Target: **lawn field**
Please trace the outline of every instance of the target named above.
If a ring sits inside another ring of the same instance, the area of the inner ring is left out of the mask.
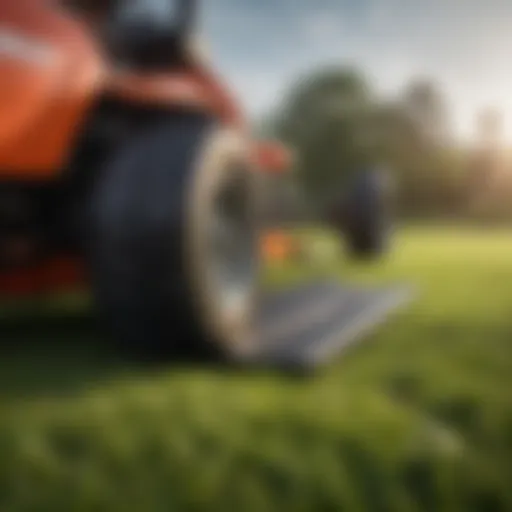
[[[369,283],[398,279],[412,281],[420,290],[420,299],[371,337],[315,376],[303,378],[261,371],[244,372],[197,365],[153,368],[129,362],[109,349],[85,319],[55,324],[36,321],[29,327],[3,326],[1,333],[6,346],[0,350],[0,511],[60,512],[83,511],[307,511],[512,511],[512,232],[449,227],[435,228],[424,227],[400,231],[394,253],[383,263],[374,265],[350,264],[342,259],[314,264],[306,273],[300,266],[270,269],[268,280],[274,285],[320,274]],[[328,235],[304,234],[316,239]]]

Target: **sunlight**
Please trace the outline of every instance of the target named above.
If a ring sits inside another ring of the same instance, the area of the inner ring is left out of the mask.
[[[508,105],[509,101],[505,100],[503,102],[485,103],[472,102],[456,110],[455,123],[455,132],[456,136],[462,143],[471,145],[482,143],[484,140],[483,131],[487,131],[487,140],[492,139],[495,144],[501,145],[512,146],[512,105]],[[483,121],[483,115],[495,117],[495,119]],[[496,126],[489,126],[490,123]],[[483,128],[486,123],[487,127]]]

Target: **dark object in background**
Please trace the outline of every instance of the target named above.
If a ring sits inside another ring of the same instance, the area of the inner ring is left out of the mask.
[[[339,200],[339,204],[334,209],[331,221],[339,231],[343,233],[349,253],[354,257],[367,259],[381,256],[385,254],[389,247],[392,223],[391,214],[391,182],[387,171],[381,167],[373,166],[364,169],[356,173],[345,188],[343,198]]]

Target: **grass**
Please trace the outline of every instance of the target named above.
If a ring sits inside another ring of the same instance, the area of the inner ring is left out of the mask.
[[[403,279],[417,283],[422,298],[366,342],[311,379],[298,379],[264,371],[247,373],[202,367],[151,368],[130,363],[108,349],[89,324],[79,320],[33,332],[11,328],[3,338],[10,341],[0,355],[0,511],[6,511],[239,511],[503,511],[512,510],[512,304],[512,234],[504,230],[482,231],[467,229],[421,227],[400,232],[395,253],[385,263],[373,266],[331,261],[311,266],[308,275],[332,275],[364,282]],[[272,268],[269,279],[273,285],[304,278],[303,267]]]

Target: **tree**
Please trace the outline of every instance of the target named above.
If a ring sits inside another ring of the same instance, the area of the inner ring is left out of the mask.
[[[446,101],[442,92],[433,82],[425,79],[416,79],[407,86],[404,95],[402,103],[405,111],[415,125],[422,137],[425,144],[434,145],[445,145],[451,137],[448,119],[449,118]]]
[[[296,150],[297,156],[296,175],[299,182],[310,198],[319,202],[323,202],[339,189],[341,180],[352,172],[366,160],[371,152],[371,132],[370,128],[375,109],[375,103],[372,92],[365,78],[357,70],[349,68],[323,70],[313,74],[307,79],[300,80],[289,96],[279,119],[277,132],[284,141]]]
[[[456,188],[461,181],[460,166],[446,153],[451,142],[448,107],[441,90],[427,80],[415,80],[406,87],[402,96],[393,102],[384,101],[376,96],[363,75],[354,68],[331,68],[316,72],[298,82],[292,90],[278,115],[274,118],[275,134],[294,149],[297,156],[293,177],[313,207],[323,209],[342,195],[345,181],[368,164],[384,163],[393,174],[392,178],[397,187],[398,208],[402,213],[415,215],[449,210],[456,200],[460,203]]]
[[[461,165],[450,152],[451,141],[449,111],[442,91],[434,84],[426,80],[415,80],[406,87],[402,96],[393,102],[382,102],[377,106],[374,124],[379,127],[379,155],[393,170],[397,191],[398,206],[403,214],[419,215],[453,211],[454,205],[461,203],[460,195],[456,190],[461,182],[460,170]]]

